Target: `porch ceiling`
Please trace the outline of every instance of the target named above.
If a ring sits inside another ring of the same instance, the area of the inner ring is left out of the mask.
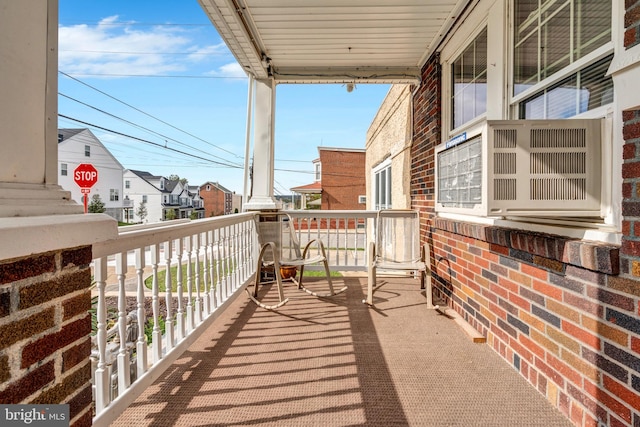
[[[421,66],[445,35],[468,0],[199,0],[202,7],[237,60],[247,73],[261,79],[272,77],[279,83],[410,83],[419,81]]]

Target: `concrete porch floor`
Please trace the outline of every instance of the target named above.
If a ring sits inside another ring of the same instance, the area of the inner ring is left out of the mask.
[[[345,277],[335,279],[336,289],[348,284],[347,291],[333,298],[319,299],[297,290],[290,283],[284,288],[291,301],[277,311],[266,311],[242,296],[141,396],[111,425],[116,426],[230,426],[245,425],[312,426],[572,426],[570,422],[486,344],[474,344],[454,321],[434,310],[426,309],[424,293],[415,279],[383,278],[386,284],[374,294],[376,308],[370,308],[361,303],[366,290],[366,277]],[[325,280],[309,279],[309,288],[325,289]]]

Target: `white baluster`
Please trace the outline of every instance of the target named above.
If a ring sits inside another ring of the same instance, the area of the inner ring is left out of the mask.
[[[154,363],[160,361],[162,357],[162,334],[159,323],[160,316],[159,315],[159,287],[158,278],[159,250],[159,245],[150,245],[152,273],[152,302],[153,318],[152,341],[152,351]]]
[[[127,252],[122,252],[115,255],[116,261],[116,271],[118,282],[119,295],[118,296],[118,326],[120,346],[117,358],[118,374],[118,391],[121,395],[130,385],[130,358],[127,349],[127,327],[126,304],[126,292],[125,285],[127,266]]]
[[[171,261],[172,253],[172,241],[168,241],[164,243],[165,277],[165,295],[166,309],[165,332],[166,348],[167,352],[173,348],[175,344],[174,337],[174,320],[172,314],[172,306],[173,302],[172,289]]]
[[[249,242],[247,238],[247,228],[248,226],[246,222],[240,223],[240,239],[241,243],[240,262],[240,282],[243,284],[247,276],[247,249]]]
[[[105,292],[107,273],[107,258],[94,259],[94,278],[96,282],[98,298],[97,307],[97,333],[98,361],[97,368],[95,372],[95,409],[97,414],[101,413],[110,403],[110,378],[108,370],[106,366],[106,303]]]
[[[186,329],[183,302],[183,257],[184,247],[182,238],[175,240],[175,253],[177,265],[177,287],[178,303],[176,319],[177,321],[177,337],[178,341],[182,341],[186,335]]]
[[[216,287],[215,282],[216,278],[215,274],[215,270],[214,237],[214,233],[212,230],[207,232],[208,247],[209,261],[209,267],[210,287],[209,291],[210,297],[210,314],[217,308],[218,304],[216,296]]]
[[[137,276],[137,312],[138,334],[136,345],[137,361],[137,377],[139,378],[148,369],[147,362],[147,345],[145,332],[146,316],[144,305],[145,301],[144,269],[145,265],[145,248],[139,248],[135,250],[135,260]]]
[[[204,286],[203,307],[203,311],[205,318],[211,313],[210,296],[209,291],[210,287],[209,258],[208,247],[209,241],[207,232],[201,234],[201,244],[203,256],[203,278]]]
[[[221,250],[220,239],[221,241],[220,229],[216,229],[214,234],[215,236],[216,258],[215,260],[216,268],[216,289],[217,301],[219,305],[224,301],[222,281],[222,267]]]
[[[224,281],[226,297],[227,299],[232,293],[230,275],[230,245],[229,227],[224,227],[223,253],[223,259]]]
[[[195,308],[195,322],[198,326],[202,321],[202,312],[201,289],[201,279],[200,274],[201,270],[200,265],[200,234],[194,234],[193,237],[193,245],[195,257],[195,287],[196,291]]]
[[[193,246],[192,236],[187,236],[185,239],[187,259],[187,308],[187,333],[189,333],[195,329],[194,318],[194,314],[192,294],[193,286],[192,256]]]
[[[238,235],[237,224],[233,224],[230,228],[231,232],[231,254],[230,261],[232,274],[231,278],[231,282],[232,290],[235,292],[239,283],[239,277],[238,250],[239,246],[238,241]]]

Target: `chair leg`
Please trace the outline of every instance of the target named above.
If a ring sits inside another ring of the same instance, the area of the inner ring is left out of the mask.
[[[261,307],[270,310],[276,309],[284,305],[289,301],[287,297],[285,300],[282,281],[279,269],[279,261],[277,257],[277,253],[275,251],[275,247],[272,243],[268,243],[263,246],[258,257],[256,269],[256,275],[254,283],[254,290],[252,294],[247,287],[245,290],[248,294],[250,299],[256,304]],[[267,248],[271,248],[274,259],[274,271],[276,278],[276,283],[279,300],[279,303],[272,305],[267,305],[257,300],[258,292],[258,287],[260,283],[263,263],[264,254]]]
[[[324,263],[324,265],[326,277],[329,287],[330,295],[335,295],[330,271],[327,260],[325,258]]]
[[[339,294],[343,292],[349,288],[345,286],[336,292],[334,289],[330,271],[327,261],[325,259],[324,265],[326,276],[329,286],[329,294],[319,294],[310,290],[306,288],[302,285],[302,278],[304,266],[301,267],[300,272],[300,280],[296,283],[298,284],[298,288],[302,290],[311,295],[318,297],[331,297]]]
[[[376,267],[374,266],[370,266],[368,273],[367,294],[366,298],[363,302],[371,306],[373,306],[373,291],[375,286],[376,278]]]
[[[423,281],[426,282],[426,288],[427,308],[430,309],[438,309],[439,307],[438,305],[434,305],[433,303],[432,284],[432,279],[430,273],[428,276],[426,271],[422,273]]]

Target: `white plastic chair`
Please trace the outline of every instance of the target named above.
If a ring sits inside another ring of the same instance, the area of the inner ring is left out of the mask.
[[[433,305],[431,278],[431,271],[429,263],[429,246],[426,242],[421,248],[420,243],[420,231],[419,212],[412,210],[389,209],[391,210],[380,210],[376,217],[374,241],[370,242],[368,258],[368,278],[367,295],[364,303],[373,306],[373,293],[381,285],[377,285],[377,278],[378,270],[384,271],[386,275],[401,275],[405,276],[409,273],[419,274],[420,282],[420,289],[426,289],[427,308],[438,308]]]
[[[297,288],[317,297],[329,297],[334,296],[346,290],[346,286],[335,292],[324,245],[320,239],[311,239],[302,250],[299,242],[290,215],[277,214],[276,221],[257,223],[258,227],[259,242],[261,249],[257,260],[256,277],[253,294],[247,289],[251,300],[261,307],[272,310],[280,307],[289,302],[289,297],[285,299],[280,267],[297,267],[296,275],[288,279],[296,284]],[[304,287],[303,283],[304,271],[305,266],[323,263],[330,293],[324,294],[319,294]],[[279,301],[276,305],[266,305],[258,300],[258,285],[276,283]],[[275,280],[267,281],[261,281],[262,272],[265,268],[274,269]],[[272,253],[272,259],[267,258],[268,253]],[[265,237],[273,240],[264,242]],[[312,250],[315,243],[317,250]],[[311,252],[316,252],[314,256]]]

